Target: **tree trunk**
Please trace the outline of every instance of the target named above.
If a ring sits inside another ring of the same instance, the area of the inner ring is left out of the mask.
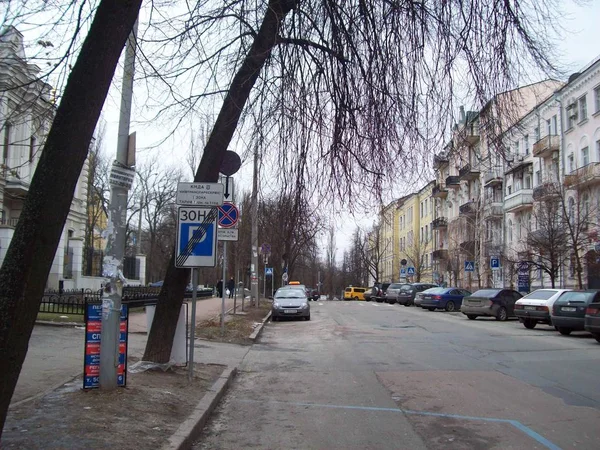
[[[87,155],[91,139],[112,80],[119,57],[138,14],[142,0],[101,0],[93,22],[71,73],[30,186],[15,232],[0,272],[0,365],[3,369],[0,374],[0,431],[4,424],[7,412],[27,351],[28,343],[36,318],[48,276],[71,204],[75,187]]]
[[[248,53],[233,80],[204,150],[200,164],[194,178],[195,182],[216,182],[224,155],[235,131],[243,108],[262,68],[276,43],[282,21],[299,0],[270,0],[262,24]],[[143,359],[160,363],[168,362],[177,324],[179,313],[183,300],[183,295],[190,272],[186,269],[175,269],[173,255],[161,290]]]

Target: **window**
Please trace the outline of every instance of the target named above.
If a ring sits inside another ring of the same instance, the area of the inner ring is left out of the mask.
[[[594,89],[594,95],[595,109],[595,113],[599,113],[600,111],[600,86],[599,86]]]
[[[531,183],[531,177],[530,175],[526,175],[524,179],[524,189],[530,189],[532,188]]]
[[[579,112],[579,116],[578,118],[580,122],[581,122],[587,119],[587,106],[586,95],[583,96],[578,99]]]
[[[529,135],[525,135],[524,138],[524,153],[525,155],[529,155]]]
[[[583,221],[587,221],[589,216],[590,210],[590,198],[588,194],[584,193],[582,201],[583,205],[582,213],[583,217],[582,216]]]
[[[508,241],[511,242],[513,241],[513,225],[512,220],[509,220],[508,223]]]
[[[568,157],[568,172],[570,173],[574,171],[575,169],[575,165],[574,156],[572,152]]]
[[[534,130],[534,137],[536,143],[540,138],[540,129],[539,127],[535,127]]]
[[[542,184],[541,177],[541,171],[539,170],[537,170],[535,176],[535,182],[536,186],[538,186]]]
[[[4,128],[4,132],[3,153],[3,161],[6,163],[8,159],[9,155],[10,141],[12,125],[8,122],[6,122]]]
[[[587,166],[589,163],[589,147],[587,146],[581,149],[582,162],[582,166]]]
[[[507,195],[511,195],[512,193],[512,185],[508,185],[507,188]]]
[[[575,203],[573,197],[570,197],[568,201],[568,218],[571,223],[574,223],[575,215]]]
[[[428,210],[427,205],[428,207],[427,201],[426,199],[423,203],[424,207],[424,216],[427,216],[428,214]]]
[[[547,135],[552,135],[551,119],[547,119],[546,122],[546,127]]]
[[[596,154],[597,162],[600,162],[600,139],[596,141],[596,150],[597,156]]]
[[[35,135],[30,137],[29,150],[29,161],[32,162],[35,154],[35,150],[37,143]]]
[[[566,110],[567,120],[567,130],[571,129],[574,125],[577,117],[577,106],[574,102],[574,104],[568,105]]]

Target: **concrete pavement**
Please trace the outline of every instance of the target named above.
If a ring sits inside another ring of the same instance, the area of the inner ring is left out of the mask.
[[[361,448],[504,449],[571,448],[600,449],[600,432],[596,425],[600,419],[600,346],[586,333],[576,333],[570,337],[560,336],[550,326],[527,330],[516,321],[498,322],[492,319],[470,321],[460,313],[433,312],[384,304],[356,302],[320,302],[311,304],[311,322],[280,322],[267,325],[262,337],[243,360],[237,380],[194,449],[273,448],[357,449]]]

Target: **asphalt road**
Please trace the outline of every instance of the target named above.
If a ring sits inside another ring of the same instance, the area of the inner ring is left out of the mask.
[[[194,447],[198,449],[280,448],[343,449],[529,449],[558,448],[600,449],[600,345],[586,333],[578,333],[566,338],[545,325],[529,331],[516,321],[496,322],[493,318],[470,321],[459,313],[434,312],[394,305],[359,302],[319,302],[312,304],[311,321],[287,321],[268,324],[259,342],[247,353],[236,381]]]

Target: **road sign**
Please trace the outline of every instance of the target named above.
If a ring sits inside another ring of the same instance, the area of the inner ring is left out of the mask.
[[[270,254],[271,252],[271,245],[267,243],[263,243],[260,250],[261,254],[266,255]]]
[[[227,202],[222,205],[218,207],[218,223],[220,227],[227,228],[232,228],[237,224],[239,216],[239,211],[235,205],[231,203]]]
[[[475,268],[475,262],[473,261],[465,261],[464,264],[464,271],[467,272],[474,272]]]
[[[400,271],[400,277],[406,277],[406,268],[401,268]]]
[[[193,207],[179,207],[178,212],[176,256],[176,267],[214,267],[216,263],[217,221],[217,216],[216,209]]]
[[[220,173],[224,175],[229,176],[233,175],[240,169],[241,165],[241,159],[239,155],[235,152],[230,150],[227,150],[222,161],[220,169]]]
[[[600,253],[600,242],[597,242],[594,246],[595,251],[598,253]]]
[[[217,235],[217,239],[220,241],[238,241],[239,237],[239,230],[236,228],[223,228],[219,227],[218,230]]]
[[[288,275],[285,271],[285,273],[283,273],[282,278],[283,281],[286,282],[288,281]]]
[[[265,267],[265,275],[268,276],[272,276],[273,274],[273,268],[271,267]]]
[[[407,267],[407,274],[410,276],[415,275],[415,268],[413,267]]]
[[[232,177],[228,176],[220,176],[220,183],[224,185],[224,201],[229,202],[233,202],[235,201],[234,184],[234,180]]]
[[[199,183],[179,182],[178,185],[176,200],[176,204],[190,206],[219,206],[223,204],[224,194],[224,188],[223,184],[217,183]]]
[[[496,256],[492,256],[490,259],[490,266],[492,270],[499,270],[500,268],[500,258]]]

